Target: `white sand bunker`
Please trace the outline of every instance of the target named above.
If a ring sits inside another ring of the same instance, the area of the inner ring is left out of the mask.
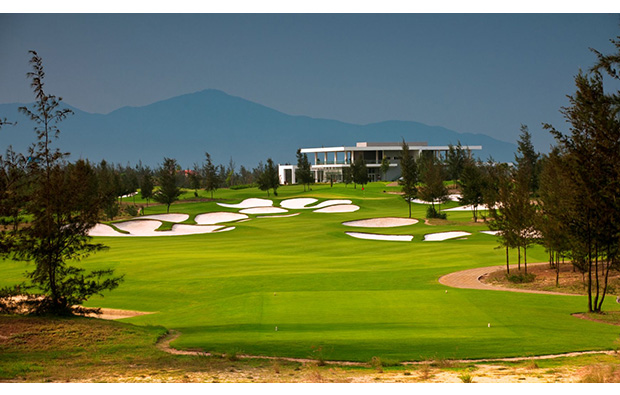
[[[152,220],[133,220],[130,221],[115,223],[114,226],[123,231],[129,232],[129,235],[124,236],[158,236],[161,232],[156,232],[156,230],[162,225],[162,221]]]
[[[325,207],[336,205],[349,205],[353,202],[350,200],[328,200],[315,205],[316,206],[307,207],[305,208],[314,209],[319,209]]]
[[[480,233],[482,233],[492,235],[496,235],[502,232],[500,231],[480,231]]]
[[[249,208],[241,210],[240,209],[240,213],[247,214],[275,214],[288,212],[288,210],[276,207],[257,207],[253,208]]]
[[[469,205],[465,206],[461,206],[453,208],[441,210],[444,211],[470,211],[474,208],[473,207],[472,205]],[[484,205],[477,205],[476,208],[477,211],[484,210],[488,210],[488,206]],[[495,206],[494,208],[496,209],[499,207]]]
[[[356,205],[347,204],[343,204],[341,205],[337,205],[325,207],[317,210],[314,210],[315,213],[340,213],[353,212],[359,210],[360,207]]]
[[[271,200],[265,199],[254,198],[244,199],[241,203],[236,204],[232,204],[218,203],[217,204],[223,207],[232,208],[243,208],[266,207],[274,205]]]
[[[235,213],[227,212],[212,212],[210,213],[198,214],[195,218],[195,222],[200,225],[211,224],[215,224],[223,222],[228,222],[240,220],[244,219],[248,219],[247,215]]]
[[[281,207],[288,209],[303,209],[308,208],[307,205],[317,202],[319,200],[312,198],[296,198],[292,199],[289,199],[285,200],[280,203]]]
[[[451,231],[453,232],[448,232],[429,234],[425,235],[424,240],[425,241],[441,241],[456,238],[467,236],[471,235],[472,234],[467,232]]]
[[[298,215],[301,213],[292,213],[294,214],[282,215],[274,215],[258,216],[255,218],[284,218],[293,217]]]
[[[220,225],[213,225],[209,226],[201,225],[194,225],[176,224],[172,226],[171,231],[165,231],[157,232],[157,236],[162,235],[162,236],[175,235],[185,235],[198,234],[211,233],[217,231],[224,227]]]
[[[392,235],[374,234],[354,232],[344,232],[348,235],[356,238],[363,239],[373,240],[390,241],[410,241],[415,237],[412,235]]]
[[[184,214],[159,214],[157,215],[150,215],[138,217],[135,218],[138,219],[150,219],[171,222],[182,222],[188,219],[190,215]]]
[[[115,230],[115,229],[108,225],[102,224],[96,224],[94,227],[89,230],[88,235],[93,237],[96,236],[125,236],[125,234],[119,232]]]
[[[418,222],[418,220],[409,218],[389,217],[385,217],[383,218],[375,218],[360,220],[344,222],[343,225],[347,226],[358,227],[374,227],[378,228],[389,227],[394,227],[405,226],[414,224]]]
[[[161,226],[162,222],[154,220],[134,220],[114,224],[117,228],[130,233],[126,234],[118,232],[108,225],[98,224],[89,231],[89,236],[104,236],[127,237],[134,237],[143,236],[147,237],[164,236],[173,236],[197,234],[211,233],[219,230],[222,226],[207,226],[195,225],[177,224],[173,225],[171,230],[167,231],[155,231]]]

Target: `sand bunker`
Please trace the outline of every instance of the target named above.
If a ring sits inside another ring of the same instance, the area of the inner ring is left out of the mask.
[[[130,221],[115,223],[114,226],[123,231],[129,232],[129,235],[124,236],[157,236],[159,232],[155,231],[162,225],[162,221],[152,220],[132,220]]]
[[[271,200],[265,199],[254,198],[244,199],[241,203],[236,204],[232,204],[218,203],[217,204],[223,207],[232,208],[243,208],[266,207],[274,205]]]
[[[280,206],[287,209],[304,209],[308,208],[307,205],[317,202],[319,200],[312,198],[296,198],[292,199],[289,199],[285,200],[280,203]]]
[[[117,228],[130,233],[126,234],[118,232],[108,225],[98,224],[89,231],[89,236],[103,236],[126,237],[142,237],[171,236],[211,233],[219,230],[222,226],[207,226],[195,225],[177,224],[173,225],[171,230],[167,231],[155,231],[161,226],[162,222],[154,220],[134,220],[114,224]]]
[[[343,225],[347,226],[358,227],[374,227],[378,228],[389,227],[394,227],[405,226],[414,224],[418,222],[418,220],[409,218],[389,217],[385,217],[383,218],[376,218],[353,221],[344,222]]]
[[[500,233],[502,231],[480,231],[480,233],[482,233],[492,235],[496,235]]]
[[[257,218],[286,218],[296,216],[300,214],[301,213],[292,213],[294,214],[282,215],[274,215],[260,216],[255,217]]]
[[[392,241],[410,241],[415,237],[412,235],[390,235],[374,234],[354,232],[344,232],[348,235],[356,238],[363,239],[373,240]]]
[[[160,214],[158,215],[150,215],[138,217],[134,218],[137,219],[150,219],[171,222],[182,222],[188,219],[190,215],[184,214]]]
[[[424,240],[425,241],[441,241],[449,239],[457,238],[471,235],[472,234],[467,232],[451,231],[453,232],[448,232],[429,234],[425,235]]]
[[[211,225],[213,226],[177,224],[173,226],[171,231],[167,231],[157,232],[157,236],[161,235],[165,236],[170,235],[183,235],[198,234],[211,233],[218,230],[224,226]]]
[[[328,200],[311,207],[307,207],[305,208],[314,209],[319,209],[325,207],[336,205],[349,205],[353,202],[350,200]]]
[[[103,224],[96,224],[94,227],[89,230],[88,235],[93,237],[98,236],[125,236],[125,234],[119,232],[112,228],[111,226]]]
[[[444,211],[471,211],[473,208],[472,204],[467,206],[463,206],[447,209],[441,210]],[[482,210],[488,210],[488,206],[484,205],[477,205],[475,209],[479,211]],[[496,209],[499,207],[495,206],[494,208]]]
[[[360,207],[355,205],[347,204],[343,204],[341,205],[337,205],[325,207],[317,210],[314,210],[315,213],[340,213],[353,212],[359,210]]]
[[[225,212],[210,212],[212,213],[207,213],[196,215],[195,220],[196,223],[201,225],[210,224],[215,224],[223,222],[228,222],[235,221],[243,219],[248,219],[247,215],[235,213]]]
[[[257,207],[253,208],[249,208],[241,210],[240,209],[240,213],[247,214],[275,214],[288,212],[288,210],[276,207]]]
[[[220,229],[213,231],[213,233],[217,233],[230,231],[235,229],[235,227],[225,227],[227,228]]]

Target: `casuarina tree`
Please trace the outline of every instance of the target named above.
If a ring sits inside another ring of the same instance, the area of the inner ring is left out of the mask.
[[[170,205],[176,201],[177,201],[181,193],[181,190],[178,186],[178,180],[176,175],[177,171],[177,163],[175,159],[168,158],[164,158],[164,162],[157,172],[160,189],[154,194],[154,200],[167,206],[167,213],[169,213]]]
[[[62,99],[44,91],[44,72],[42,59],[36,52],[30,51],[32,71],[27,74],[36,98],[35,104],[31,107],[20,107],[20,111],[35,123],[36,143],[28,150],[29,164],[30,192],[24,209],[31,220],[12,234],[13,243],[8,255],[13,259],[32,262],[35,267],[26,273],[28,281],[14,288],[3,290],[4,296],[20,294],[20,306],[15,309],[35,313],[49,313],[63,315],[87,311],[79,306],[92,295],[117,288],[123,277],[115,277],[113,271],[109,269],[89,271],[72,264],[106,247],[92,241],[87,232],[97,223],[101,205],[95,170],[88,162],[81,160],[69,165],[63,159],[68,155],[53,147],[53,142],[60,134],[58,124],[73,112],[59,107]],[[4,303],[1,307],[8,308],[16,305]]]

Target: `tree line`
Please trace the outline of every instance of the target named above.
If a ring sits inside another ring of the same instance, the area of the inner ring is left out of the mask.
[[[522,124],[514,164],[497,163],[491,158],[485,162],[473,159],[458,146],[451,146],[443,163],[432,157],[414,159],[403,140],[400,164],[402,169],[400,183],[403,197],[409,204],[409,216],[411,216],[411,199],[420,198],[433,203],[428,209],[427,217],[437,216],[433,204],[445,201],[447,194],[443,181],[452,180],[460,187],[460,203],[472,206],[473,221],[478,221],[477,205],[487,205],[490,218],[485,218],[491,229],[498,231],[498,241],[506,251],[506,272],[510,275],[509,250],[516,249],[518,276],[527,282],[527,251],[533,245],[542,245],[548,253],[550,266],[556,270],[556,285],[558,284],[561,264],[567,261],[583,274],[588,296],[588,312],[601,312],[608,290],[608,278],[612,270],[620,270],[620,120],[620,91],[606,93],[605,89],[604,74],[616,81],[620,80],[620,36],[613,43],[619,52],[608,56],[593,49],[598,61],[587,73],[580,71],[575,78],[576,92],[568,97],[570,105],[560,109],[569,126],[569,133],[563,133],[550,124],[543,125],[555,138],[556,144],[547,155],[542,155],[535,151],[528,127]]]

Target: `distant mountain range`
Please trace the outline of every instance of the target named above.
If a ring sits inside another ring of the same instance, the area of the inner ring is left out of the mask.
[[[71,152],[71,159],[86,158],[96,163],[104,159],[109,162],[134,165],[139,162],[154,167],[161,163],[164,157],[176,158],[183,168],[203,161],[205,152],[209,152],[216,164],[227,164],[232,156],[236,164],[251,168],[270,157],[277,163],[294,163],[297,148],[328,146],[352,146],[361,141],[384,142],[405,141],[426,141],[431,145],[456,144],[458,140],[464,145],[482,145],[483,150],[474,152],[484,160],[490,156],[499,161],[513,161],[516,145],[481,134],[460,133],[441,127],[408,121],[388,121],[363,125],[358,125],[332,120],[289,115],[256,103],[211,89],[176,97],[140,107],[124,107],[104,115],[85,112],[69,105],[62,107],[72,109],[75,113],[59,124],[61,132],[57,145],[62,151]],[[7,126],[0,130],[0,148],[3,152],[9,144],[21,152],[35,139],[32,122],[17,111],[21,103],[0,104],[0,118],[18,122],[17,126]]]

